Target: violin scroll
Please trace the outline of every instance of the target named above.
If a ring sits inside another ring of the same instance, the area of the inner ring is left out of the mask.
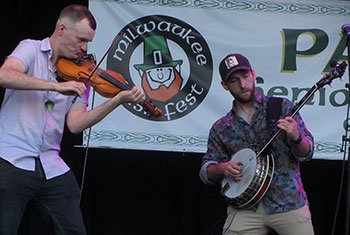
[[[161,109],[160,109],[153,104],[151,100],[147,101],[146,100],[143,104],[143,106],[150,116],[152,116],[158,118],[162,116],[162,112]]]

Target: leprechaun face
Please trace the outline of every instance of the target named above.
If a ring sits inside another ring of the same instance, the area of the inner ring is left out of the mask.
[[[147,70],[142,73],[139,71],[142,78],[142,87],[148,96],[153,100],[163,101],[164,102],[168,100],[179,92],[182,84],[183,80],[179,72],[176,68],[177,67],[159,67]]]
[[[174,68],[172,67],[159,67],[155,68],[146,70],[146,72],[147,80],[152,90],[153,89],[157,89],[162,85],[163,85],[168,88],[171,84],[172,82],[175,78]]]

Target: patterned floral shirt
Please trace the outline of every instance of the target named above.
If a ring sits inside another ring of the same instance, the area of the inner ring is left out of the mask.
[[[201,180],[206,184],[214,184],[207,179],[207,169],[210,165],[228,161],[232,155],[243,148],[253,145],[257,145],[261,148],[270,140],[273,133],[278,129],[275,125],[272,131],[267,129],[266,114],[266,105],[269,97],[256,92],[255,105],[255,110],[250,125],[236,112],[234,104],[231,111],[225,116],[215,122],[210,131],[208,140],[207,151],[203,158],[200,173]],[[313,137],[306,127],[301,117],[298,113],[295,117],[300,134],[308,140],[311,146],[310,151],[307,157],[301,158],[294,155],[292,151],[292,145],[290,141],[286,136],[285,133],[281,133],[272,143],[271,150],[275,163],[275,168],[272,181],[268,190],[262,199],[267,213],[284,212],[303,207],[307,202],[307,197],[302,184],[300,173],[300,160],[307,160],[312,158],[314,147],[314,142]],[[287,99],[283,98],[281,110],[281,118],[288,116],[293,106],[292,102]],[[250,208],[256,210],[257,206]]]

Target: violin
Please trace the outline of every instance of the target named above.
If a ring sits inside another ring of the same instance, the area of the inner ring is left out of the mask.
[[[74,60],[69,59],[65,58],[59,58],[57,64],[57,70],[58,76],[64,80],[71,81],[75,81],[90,85],[96,92],[102,96],[107,98],[111,98],[118,94],[120,91],[127,90],[131,90],[131,88],[126,82],[124,77],[120,74],[114,71],[110,70],[104,70],[100,68],[96,67],[96,63],[92,55],[86,55],[80,59]],[[144,101],[142,105],[148,113],[149,115],[157,118],[162,116],[162,111],[149,101]]]

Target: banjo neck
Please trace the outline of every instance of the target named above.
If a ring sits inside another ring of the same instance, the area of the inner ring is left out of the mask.
[[[288,115],[294,118],[299,111],[314,94],[320,87],[316,83],[304,96],[292,109],[290,112],[291,115]],[[265,145],[257,154],[257,156],[261,156],[278,136],[281,134],[282,130],[283,129],[278,129],[278,130],[272,137]]]
[[[326,74],[315,84],[313,86],[304,96],[292,109],[290,112],[290,116],[294,118],[295,116],[299,111],[314,94],[318,89],[326,85],[330,85],[332,81],[336,78],[341,78],[344,73],[347,66],[348,65],[344,62],[343,62],[339,64],[332,60],[331,64],[332,70],[327,74]],[[280,134],[282,131],[280,128],[273,136],[258,153],[257,156],[261,156],[271,144]]]

